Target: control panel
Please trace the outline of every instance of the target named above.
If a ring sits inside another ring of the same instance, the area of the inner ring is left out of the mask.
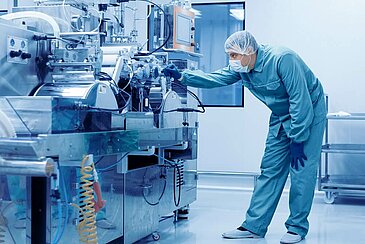
[[[12,36],[8,36],[7,49],[7,61],[12,63],[27,64],[28,64],[28,60],[33,56],[28,52],[28,40],[26,39],[21,38]]]
[[[186,9],[182,8],[178,6],[174,6],[173,33],[173,48],[175,49],[186,50],[184,51],[194,52],[195,40],[194,35],[195,37],[195,23],[194,25],[195,14],[192,12]]]

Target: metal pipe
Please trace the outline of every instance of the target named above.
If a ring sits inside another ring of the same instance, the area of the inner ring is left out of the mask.
[[[32,176],[49,177],[54,173],[55,167],[54,161],[50,158],[46,158],[38,161],[32,160],[8,159],[4,159],[0,157],[0,175],[19,175]]]
[[[26,18],[41,19],[45,21],[50,24],[53,30],[53,33],[56,38],[60,38],[60,28],[58,24],[52,16],[40,12],[32,11],[23,11],[21,12],[11,13],[1,16],[2,19],[9,20],[23,19]],[[58,40],[55,41],[58,43]]]

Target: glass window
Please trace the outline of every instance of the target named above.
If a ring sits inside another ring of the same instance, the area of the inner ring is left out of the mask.
[[[195,28],[196,26],[195,37],[196,42],[195,51],[203,55],[200,64],[200,69],[206,72],[211,72],[224,67],[228,65],[228,57],[224,51],[224,43],[227,37],[233,33],[240,30],[244,30],[244,12],[245,7],[244,3],[205,3],[203,4],[193,4],[192,7],[196,11]],[[218,88],[208,89],[199,89],[199,96],[205,106],[212,106],[216,107],[223,106],[243,107],[243,87],[241,82],[238,82],[232,85]]]

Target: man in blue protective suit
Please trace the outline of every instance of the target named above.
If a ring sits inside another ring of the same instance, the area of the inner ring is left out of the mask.
[[[282,192],[289,173],[291,178],[289,200],[290,214],[285,224],[287,231],[281,239],[281,243],[298,243],[308,234],[309,224],[307,219],[311,208],[314,192],[324,130],[326,113],[323,89],[320,82],[309,68],[297,54],[290,49],[258,44],[253,36],[248,31],[240,31],[231,35],[225,42],[225,50],[229,57],[229,66],[208,74],[199,70],[179,72],[172,64],[162,70],[166,76],[171,77],[185,85],[202,88],[213,88],[232,84],[240,80],[244,81],[243,85],[247,88],[272,111],[264,155],[261,164],[261,174],[258,178],[246,216],[246,220],[237,229],[223,233],[222,237],[235,239],[244,238],[261,238],[265,236]]]

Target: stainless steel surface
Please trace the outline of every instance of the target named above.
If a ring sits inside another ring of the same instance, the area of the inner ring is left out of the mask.
[[[339,116],[331,114],[327,115],[327,119],[334,120],[365,120],[365,113],[350,113],[350,115],[348,116]]]
[[[166,88],[158,87],[153,87],[150,89],[150,93],[149,100],[152,108],[153,107],[155,109],[161,108],[160,107],[163,102],[163,99],[164,95],[166,92]]]
[[[116,228],[108,229],[97,227],[98,243],[107,243],[121,237],[124,238],[117,243],[133,243],[149,235],[153,232],[158,230],[158,226],[160,217],[160,211],[163,206],[161,203],[155,205],[162,194],[172,198],[172,192],[163,191],[165,181],[172,185],[173,179],[169,173],[165,179],[159,176],[165,175],[163,167],[154,165],[131,171],[125,174],[119,174],[113,170],[101,174],[100,183],[102,187],[102,197],[107,202],[102,215]],[[77,198],[77,189],[73,189],[71,186],[78,182],[77,172],[79,169],[72,167],[63,167],[61,176],[67,179],[66,183],[67,195],[70,197]],[[59,243],[78,243],[79,238],[76,230],[76,226],[70,220],[65,227],[65,234]],[[56,226],[56,228],[51,228],[52,236],[53,241],[59,225],[58,220],[52,217],[52,226]],[[70,217],[78,216],[78,210],[70,207],[69,211]],[[98,165],[99,169],[105,167],[105,163],[110,163],[102,161]],[[52,205],[51,213],[57,213],[57,206]]]
[[[181,112],[166,112],[178,108],[182,108],[186,106],[184,105],[183,105],[179,96],[176,92],[172,91],[169,91],[169,92],[165,94],[161,107],[162,112],[161,113],[161,127],[164,128],[179,127],[183,126],[183,113]]]
[[[1,167],[2,173],[35,174],[30,165],[42,168],[44,174],[49,175],[52,170],[47,171],[48,159],[38,165],[39,158],[51,158],[56,161],[54,177],[47,178],[47,192],[38,196],[47,201],[45,231],[47,243],[56,242],[56,234],[63,234],[60,243],[78,242],[79,236],[76,225],[86,216],[69,204],[82,205],[85,191],[96,201],[106,200],[103,205],[97,201],[96,219],[98,243],[117,241],[124,243],[132,243],[156,231],[161,215],[176,212],[196,200],[197,172],[197,114],[165,111],[184,108],[197,108],[197,102],[186,96],[179,96],[161,71],[168,64],[167,55],[137,55],[137,48],[144,46],[136,42],[137,30],[126,36],[122,25],[128,24],[125,20],[125,6],[108,5],[108,10],[98,11],[95,6],[72,1],[73,6],[67,5],[68,1],[48,1],[36,6],[16,8],[14,12],[31,10],[45,13],[55,18],[61,29],[61,39],[56,40],[48,23],[30,18],[7,22],[0,20],[0,30],[4,30],[3,45],[7,50],[0,54],[2,58],[0,69],[0,107],[14,126],[18,138],[0,138],[0,157],[4,158],[7,168]],[[19,194],[8,199],[14,205],[24,202],[27,206],[27,242],[34,240],[29,224],[38,219],[31,219],[31,211],[39,211],[29,204],[35,189],[27,178],[27,197],[20,196],[23,190],[16,181],[9,185],[9,189],[20,188]],[[16,51],[19,46],[32,55],[32,59],[22,60],[17,57],[9,59],[10,51]],[[96,171],[87,173],[81,162],[84,156],[92,154]],[[184,59],[188,54],[187,68],[196,68],[198,56],[184,52]],[[93,181],[91,189],[84,191],[85,179]],[[118,20],[102,18],[109,14],[122,17]],[[100,185],[102,196],[94,193],[97,189],[96,180]],[[22,21],[26,23],[19,29],[13,27]],[[26,27],[39,32],[25,31]],[[102,0],[97,3],[115,2]],[[32,40],[36,33],[38,41]],[[16,212],[17,205],[9,215]],[[40,65],[35,65],[35,58]],[[28,96],[31,91],[34,96]],[[110,27],[117,27],[117,31]]]
[[[160,216],[165,216],[170,214],[174,211],[190,204],[196,200],[197,194],[197,168],[195,160],[188,160],[183,163],[183,172],[180,174],[184,176],[183,177],[181,188],[179,190],[178,182],[176,182],[178,176],[178,172],[172,168],[167,170],[167,183],[165,193],[161,199],[159,206],[159,210]]]
[[[124,209],[125,209],[124,216],[124,243],[132,243],[148,235],[157,230],[159,217],[159,205],[151,205],[151,203],[156,203],[163,189],[164,180],[160,178],[161,172],[161,168],[152,166],[133,171],[126,174],[125,182],[126,186],[125,190]]]
[[[95,156],[112,155],[139,150],[139,147],[155,146],[158,147],[166,147],[173,146],[180,143],[194,139],[196,132],[196,128],[170,128],[166,129],[160,129],[121,131],[98,132],[82,133],[56,134],[43,135],[33,138],[0,139],[0,155],[12,156],[17,155],[21,152],[21,156],[37,158],[51,156],[58,156],[62,165],[62,161],[79,160],[86,154],[92,154]]]
[[[89,49],[87,48],[79,48],[75,49],[56,49],[54,52],[54,58],[57,60],[62,60],[63,62],[64,63],[68,64],[71,62],[77,62],[81,63],[88,59],[89,57]],[[94,79],[93,72],[90,71],[88,72]]]
[[[66,37],[71,36],[80,36],[80,35],[95,36],[100,35],[100,33],[95,31],[91,32],[91,31],[89,32],[64,32],[60,33],[60,36]]]
[[[73,4],[76,2],[73,0],[38,0],[34,0],[35,3],[41,3],[45,5],[59,5],[64,3],[67,4]],[[89,5],[100,4],[117,4],[117,0],[80,0],[76,3]]]
[[[40,81],[38,79],[35,67],[35,59],[37,46],[37,42],[32,39],[35,34],[35,32],[27,30],[18,26],[10,21],[0,20],[0,29],[1,33],[0,42],[0,46],[2,47],[0,51],[0,96],[27,95],[32,91],[34,87],[38,85]],[[6,47],[10,45],[8,38],[10,36],[20,39],[28,40],[27,46],[28,52],[33,56],[25,63],[16,63],[8,61],[8,50]],[[40,45],[40,49],[43,47]],[[43,50],[38,50],[40,52]]]
[[[48,177],[55,173],[55,165],[52,159],[48,158],[41,160],[36,161],[32,160],[7,159],[0,158],[0,175],[22,175],[29,176]]]
[[[63,5],[47,6],[25,6],[13,8],[13,12],[34,11],[44,13],[49,15],[55,18],[55,19],[59,25],[61,32],[68,32],[74,30],[71,26],[72,18],[78,18],[85,15],[85,14],[82,10],[67,4]],[[37,29],[39,32],[48,33],[52,33],[51,28],[44,22],[34,19],[27,19],[26,23],[27,25]],[[90,31],[94,29],[98,24],[98,18],[92,15],[88,18],[84,18],[87,20],[86,25],[87,30],[85,31]]]
[[[324,145],[322,147],[322,153],[324,154],[324,158],[319,166],[319,177],[318,186],[319,190],[326,191],[325,200],[326,203],[333,203],[335,198],[338,193],[344,194],[359,195],[365,195],[363,191],[365,190],[365,175],[361,176],[345,175],[341,176],[339,175],[333,175],[329,173],[329,169],[332,163],[333,162],[329,162],[329,154],[365,154],[365,144],[333,144],[329,143],[329,120],[360,120],[365,121],[365,113],[352,113],[348,116],[340,116],[332,114],[327,114],[327,118],[324,141]],[[326,97],[326,107],[328,111],[328,97]],[[323,173],[322,167],[324,167],[324,171]]]
[[[93,154],[96,156],[109,155],[138,150],[138,131],[115,131],[111,132],[80,133],[60,134],[56,134],[40,136],[36,138],[27,138],[23,139],[19,138],[12,140],[0,140],[0,155],[18,155],[20,151],[23,156],[39,158],[40,157],[45,157],[45,155],[51,155],[58,156],[62,165],[62,161],[79,160],[86,154]]]
[[[28,39],[16,37],[17,36],[8,36],[7,43],[7,51],[8,57],[7,55],[7,60],[9,63],[28,64],[28,58],[22,58],[21,54],[25,53],[29,55],[28,44]],[[14,54],[17,53],[16,55]]]
[[[96,127],[100,130],[109,130],[112,128],[120,128],[122,121],[118,122],[118,119],[123,120],[122,115],[108,113],[102,110],[116,109],[117,105],[112,92],[108,85],[101,83],[95,83],[84,86],[70,85],[45,85],[40,88],[39,96],[35,97],[24,97],[20,96],[8,97],[0,97],[0,108],[9,118],[18,134],[27,134],[31,135],[83,131],[94,131]],[[47,93],[55,95],[62,94],[62,97],[56,96],[40,96]],[[93,122],[95,125],[89,124]]]
[[[80,83],[82,84],[74,83],[56,83],[58,84],[51,83],[47,83],[43,85],[42,85],[35,94],[37,96],[52,96],[63,97],[80,98],[86,98],[89,92],[96,84],[94,83]]]
[[[98,227],[97,232],[98,243],[107,243],[124,236],[125,212],[125,204],[125,187],[126,189],[125,180],[126,174],[120,174],[113,170],[109,170],[111,171],[99,172],[99,183],[101,187],[101,191],[102,199],[106,201],[104,208],[97,212],[97,222],[100,220],[109,222],[108,223],[113,227],[109,229]],[[61,200],[65,199],[64,194],[68,197],[68,201],[72,202],[79,206],[80,191],[79,193],[81,171],[79,167],[61,167],[60,175],[61,177],[60,181],[64,180],[63,192],[61,192]],[[80,243],[75,220],[79,218],[79,213],[77,208],[69,206],[68,209],[69,220],[65,227],[65,229],[59,244],[71,243]],[[57,206],[58,205],[52,204],[51,217],[52,215],[51,221],[52,240],[54,240],[58,228],[63,227],[64,226],[65,216],[63,211],[63,217],[60,223],[56,214],[58,213]],[[110,164],[115,163],[116,157],[107,157],[96,164],[98,170],[106,167]],[[77,163],[81,164],[81,160]],[[62,209],[66,209],[64,205]],[[143,208],[139,210],[143,212]],[[122,241],[117,243],[123,243]]]
[[[16,133],[26,135],[36,134],[43,133],[51,133],[52,129],[52,97],[39,97],[17,96],[12,97],[0,97],[0,108],[7,116],[13,125]]]
[[[357,154],[365,154],[365,144],[327,144],[322,146],[322,152],[325,153],[338,153]]]
[[[338,175],[334,176],[330,176],[326,178],[321,178],[323,188],[331,189],[335,192],[337,192],[337,190],[343,189],[352,190],[350,189],[357,190],[365,190],[365,181],[364,176],[351,176],[341,175]]]
[[[152,129],[155,127],[154,124],[154,114],[151,112],[145,112],[147,113],[141,112],[128,112],[126,115],[126,128],[127,130],[146,129]]]
[[[224,171],[200,171],[202,170],[196,172],[198,173],[196,174],[200,175],[204,175],[221,176],[237,176],[254,177],[258,177],[259,175],[259,173],[251,172],[242,172]]]

